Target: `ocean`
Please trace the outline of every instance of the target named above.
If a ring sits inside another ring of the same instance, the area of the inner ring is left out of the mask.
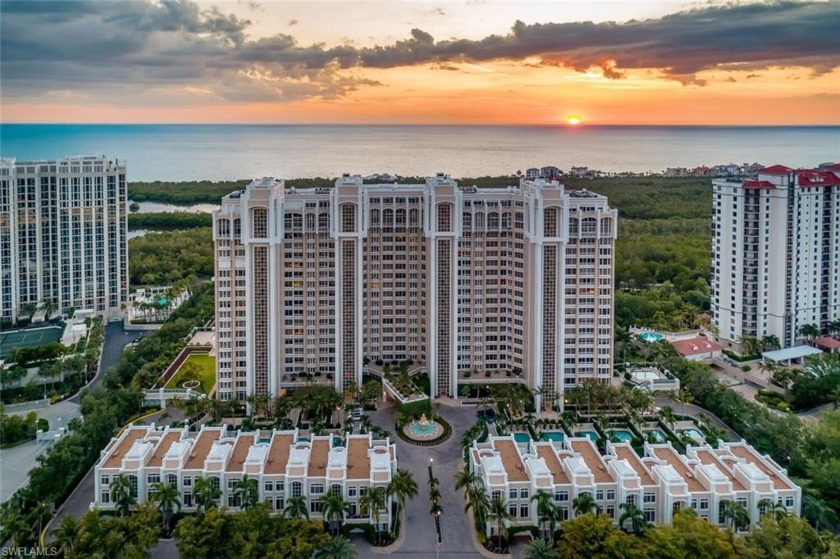
[[[456,178],[512,174],[526,168],[553,165],[567,171],[573,165],[610,172],[661,172],[669,167],[758,162],[767,165],[779,163],[794,167],[812,167],[823,162],[840,160],[840,127],[769,127],[537,126],[458,126],[214,125],[139,125],[1,124],[0,129],[0,157],[23,160],[60,158],[69,155],[103,154],[128,163],[129,180],[231,180],[269,176],[280,178],[335,177],[345,172],[362,174],[387,173],[409,176],[426,176],[442,171]]]

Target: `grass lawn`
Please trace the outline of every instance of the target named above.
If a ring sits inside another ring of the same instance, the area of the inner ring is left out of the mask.
[[[215,385],[215,368],[216,358],[207,354],[193,353],[183,363],[165,386],[165,388],[182,388],[184,367],[188,363],[193,363],[199,367],[198,380],[202,383],[198,390],[208,395]]]

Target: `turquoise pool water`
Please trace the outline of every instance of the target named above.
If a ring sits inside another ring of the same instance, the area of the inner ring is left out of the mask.
[[[513,435],[515,441],[521,443],[527,443],[531,441],[531,438],[529,434],[524,432],[514,432]]]
[[[160,305],[167,305],[169,301],[168,298],[164,296],[159,298],[158,301]]]
[[[580,437],[584,436],[588,438],[592,441],[594,442],[598,440],[600,438],[596,431],[577,431],[579,432],[575,432],[575,436]]]
[[[299,437],[298,440],[298,442],[310,442],[310,439],[306,437]]]
[[[666,434],[662,431],[657,429],[658,430],[651,430],[642,432],[646,435],[649,434],[658,442],[665,442],[667,438]]]
[[[543,432],[541,439],[543,441],[549,441],[562,442],[565,438],[565,434],[562,432]]]
[[[628,442],[632,440],[634,436],[631,431],[623,430],[611,430],[606,432],[611,439],[615,438],[623,442]]]
[[[643,332],[638,335],[645,341],[657,341],[663,339],[663,335],[659,333],[655,332]]]
[[[685,434],[697,441],[701,441],[704,440],[704,436],[700,432],[695,429],[687,429],[679,431]]]
[[[335,447],[342,446],[342,439],[338,437],[333,437],[332,442],[332,447]]]

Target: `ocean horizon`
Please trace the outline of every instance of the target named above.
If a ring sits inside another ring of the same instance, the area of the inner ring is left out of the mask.
[[[783,126],[587,125],[572,127],[564,125],[314,124],[0,124],[0,157],[27,160],[55,159],[70,155],[102,154],[127,162],[129,180],[235,180],[266,176],[281,178],[334,177],[346,172],[364,174],[384,173],[423,176],[443,171],[457,178],[513,174],[526,168],[554,165],[566,171],[572,166],[583,166],[607,172],[663,172],[666,168],[735,163],[783,164],[794,167],[811,167],[824,162],[840,160],[840,125]]]

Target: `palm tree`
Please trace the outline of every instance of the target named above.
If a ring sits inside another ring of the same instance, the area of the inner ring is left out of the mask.
[[[344,521],[345,515],[349,513],[350,505],[343,497],[340,491],[331,491],[322,500],[324,516],[330,526],[330,530],[333,535],[337,534],[341,524]]]
[[[181,508],[180,496],[176,487],[168,483],[161,483],[159,482],[152,485],[153,492],[150,496],[150,500],[158,503],[157,507],[161,513],[164,526],[168,529],[173,512],[179,512]]]
[[[472,508],[474,514],[476,529],[482,536],[486,536],[486,524],[490,506],[490,499],[483,485],[479,483],[474,483],[467,488],[466,492],[468,501],[464,510],[465,514]]]
[[[44,320],[49,320],[50,316],[55,312],[55,306],[54,302],[50,299],[45,299],[42,303],[38,308],[39,311],[43,312],[45,316]]]
[[[757,504],[761,516],[770,516],[774,518],[778,521],[785,517],[788,513],[786,507],[779,501],[775,501],[766,498],[760,500]]]
[[[581,494],[573,500],[573,509],[576,516],[597,512],[597,505],[591,494],[587,492]]]
[[[809,341],[820,334],[820,330],[817,324],[805,324],[799,328],[799,335],[807,337]]]
[[[407,499],[416,497],[418,493],[418,487],[410,471],[403,469],[398,469],[386,489],[386,495],[395,497],[397,502],[397,508],[395,512],[396,519],[400,519],[400,511],[404,509]]]
[[[255,507],[259,501],[259,491],[256,480],[249,478],[247,474],[244,474],[242,479],[236,482],[233,487],[233,493],[240,507],[244,510],[249,510]]]
[[[802,516],[812,523],[817,531],[822,527],[826,528],[836,526],[838,522],[838,516],[832,508],[812,490],[806,489],[803,502],[802,512]]]
[[[306,499],[302,496],[298,496],[289,498],[284,509],[284,514],[288,517],[295,519],[305,518],[309,520],[309,513]]]
[[[476,482],[477,478],[474,473],[470,471],[469,467],[465,465],[464,469],[463,469],[456,474],[456,480],[455,487],[456,491],[459,490],[464,489],[466,495],[468,491],[470,486]]]
[[[722,503],[723,504],[722,519],[729,524],[732,529],[737,529],[750,523],[749,514],[746,507],[734,501],[728,500],[723,500]]]
[[[209,478],[199,477],[195,479],[194,488],[194,493],[197,512],[201,514],[210,508],[215,508],[218,504],[218,500],[221,496],[221,491]]]
[[[765,349],[776,349],[780,348],[780,341],[776,335],[770,334],[771,335],[766,335],[762,337],[761,341],[762,345]]]
[[[30,322],[39,308],[33,303],[25,303],[20,306],[20,315],[25,316]]]
[[[124,474],[120,474],[112,480],[109,486],[111,500],[115,503],[118,513],[122,516],[127,516],[131,506],[136,504],[136,491],[128,477]]]
[[[542,539],[534,539],[526,548],[524,558],[527,559],[558,559],[559,557],[558,552],[554,550],[551,543]]]
[[[380,540],[381,527],[380,526],[380,511],[386,507],[386,500],[385,491],[380,487],[370,488],[358,501],[363,515],[372,516],[376,525],[377,541]]]
[[[43,532],[44,523],[49,521],[52,517],[54,513],[54,507],[52,503],[45,501],[40,501],[35,506],[29,518],[33,518],[37,519],[38,525],[38,536]]]
[[[75,516],[69,514],[64,516],[56,529],[52,532],[53,538],[52,543],[61,551],[64,557],[69,558],[74,556],[74,552],[75,544],[81,530],[81,525]]]
[[[531,497],[531,501],[536,501],[537,512],[539,519],[540,527],[547,542],[552,538],[556,528],[557,513],[559,511],[554,503],[552,495],[545,491],[539,490]],[[544,530],[545,524],[550,522],[551,524],[549,533]]]
[[[619,518],[619,526],[623,528],[628,520],[630,521],[630,525],[631,531],[638,535],[642,535],[649,525],[645,518],[644,512],[632,503],[622,503],[619,508],[623,511]]]
[[[498,547],[500,551],[502,548],[502,534],[506,527],[504,523],[512,518],[508,510],[507,504],[503,498],[495,497],[490,501],[490,505],[487,516],[487,520],[495,520],[497,525]]]
[[[676,420],[676,417],[673,408],[670,406],[663,406],[660,410],[659,414],[661,419],[672,429]]]
[[[357,555],[355,550],[348,539],[342,536],[338,536],[331,539],[315,552],[312,559],[354,559]]]

